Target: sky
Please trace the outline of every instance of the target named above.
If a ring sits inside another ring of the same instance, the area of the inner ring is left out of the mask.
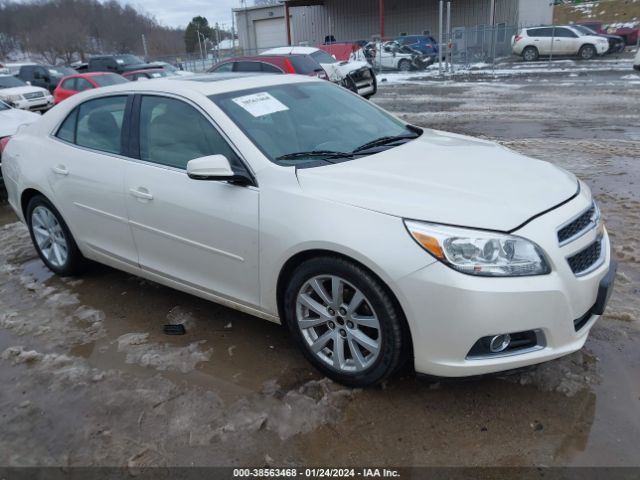
[[[202,15],[208,19],[210,26],[218,22],[226,25],[227,29],[231,29],[232,15],[230,9],[240,7],[240,0],[119,0],[129,4],[135,8],[143,10],[148,13],[153,15],[161,24],[172,27],[185,27],[194,16]],[[253,4],[253,0],[249,0],[249,5]]]

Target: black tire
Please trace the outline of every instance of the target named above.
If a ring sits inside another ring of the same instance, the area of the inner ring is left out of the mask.
[[[589,60],[593,58],[597,55],[597,52],[594,46],[589,44],[586,44],[581,47],[578,54],[579,56],[582,60]]]
[[[537,48],[533,46],[528,46],[523,50],[522,55],[524,61],[530,62],[537,61],[539,57],[539,52]]]
[[[33,244],[40,258],[50,270],[60,276],[68,276],[77,275],[83,272],[87,265],[87,261],[80,251],[66,223],[59,212],[47,198],[41,195],[35,195],[28,203],[25,217]],[[67,257],[65,262],[59,266],[55,265],[44,255],[35,238],[33,224],[33,212],[38,207],[44,207],[52,213],[62,229],[67,246]]]
[[[399,61],[398,66],[398,70],[400,71],[407,72],[411,70],[412,66],[411,61],[410,61],[406,59],[403,59]]]
[[[377,384],[388,378],[405,364],[411,350],[410,334],[403,313],[389,291],[379,279],[368,270],[350,261],[339,257],[325,256],[307,260],[296,269],[289,280],[284,296],[283,302],[285,322],[288,329],[307,360],[326,376],[341,384],[353,387],[364,387]],[[308,280],[320,275],[331,275],[340,277],[361,291],[373,308],[380,324],[380,350],[377,357],[369,367],[358,372],[346,372],[330,366],[313,353],[298,324],[296,309],[298,294]]]

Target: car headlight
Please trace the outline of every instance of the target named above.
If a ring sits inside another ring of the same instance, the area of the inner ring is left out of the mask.
[[[10,102],[13,102],[22,100],[22,97],[23,96],[15,94],[17,95],[6,95],[0,96],[3,100]]]
[[[446,226],[422,222],[404,220],[410,234],[419,245],[440,261],[454,269],[467,274],[492,277],[530,276],[548,274],[550,270],[540,247],[526,239],[516,236],[494,232]]]

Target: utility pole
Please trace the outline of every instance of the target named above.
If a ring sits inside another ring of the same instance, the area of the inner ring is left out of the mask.
[[[219,30],[220,28],[218,23],[216,22],[215,28],[216,30],[216,53],[217,61],[221,60],[220,59],[220,46],[219,48],[220,41]]]
[[[439,37],[438,41],[439,45],[438,51],[439,75],[442,76],[443,74],[442,56],[443,34],[443,0],[439,0]]]
[[[447,1],[447,12],[446,31],[447,51],[446,49],[447,54],[446,59],[446,67],[445,71],[449,72],[453,72],[453,67],[451,61],[452,54],[451,49],[451,39],[452,41],[451,32],[451,1]]]
[[[146,39],[144,34],[141,35],[143,47],[145,59],[145,61],[148,61],[148,51],[147,46]]]

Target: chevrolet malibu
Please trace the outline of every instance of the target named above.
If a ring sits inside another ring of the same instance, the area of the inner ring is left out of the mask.
[[[410,359],[418,373],[457,377],[501,371],[551,360],[581,349],[593,324],[603,313],[616,274],[607,233],[589,188],[572,174],[551,164],[525,157],[491,142],[410,125],[352,93],[329,82],[301,76],[241,76],[222,74],[130,83],[83,92],[55,107],[51,112],[13,137],[4,148],[2,167],[11,206],[28,227],[35,247],[45,265],[58,275],[77,275],[90,259],[286,326],[308,360],[326,375],[346,385],[363,386],[382,382]]]

